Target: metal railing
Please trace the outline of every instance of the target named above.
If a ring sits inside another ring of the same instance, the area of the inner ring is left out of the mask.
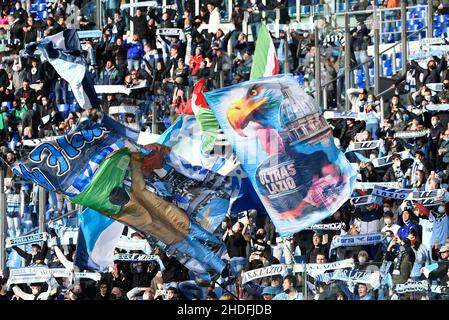
[[[352,72],[364,66],[365,64],[369,64],[373,62],[375,58],[371,56],[368,60],[363,63],[359,64],[350,70],[350,72]],[[321,84],[320,89],[323,89],[334,82],[344,77],[344,75],[341,75],[323,84]],[[398,43],[394,44],[388,48],[378,54],[382,55],[396,47],[402,44],[401,42],[396,42]],[[407,36],[407,38],[409,38],[414,36],[417,34],[421,33],[422,31],[427,29],[427,25]],[[381,96],[391,89],[386,90],[378,94],[378,96]],[[311,93],[313,94],[315,91],[314,89]],[[403,62],[407,60],[403,58]],[[349,81],[347,80],[345,79],[345,81]],[[404,67],[404,62],[403,65]]]

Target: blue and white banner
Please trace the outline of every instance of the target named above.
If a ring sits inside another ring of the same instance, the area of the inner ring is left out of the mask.
[[[306,230],[341,230],[343,223],[330,223],[326,224],[315,224],[305,229]]]
[[[426,83],[426,88],[427,86],[430,90],[440,92],[444,90],[444,84],[442,83],[428,83],[427,85]]]
[[[100,30],[85,30],[81,31],[77,31],[78,37],[79,39],[90,38],[97,38],[101,37],[102,33],[102,31]]]
[[[80,43],[76,29],[67,29],[52,36],[48,36],[37,42],[32,43],[26,46],[25,53],[30,56],[34,55],[38,49],[41,54],[41,60],[49,62],[61,77],[69,83],[72,92],[81,108],[86,109],[94,107],[99,107],[93,81],[89,72],[88,67]]]
[[[423,137],[427,135],[427,130],[423,130],[421,131],[401,131],[397,132],[394,134],[394,138],[401,139],[410,139],[414,138]]]
[[[429,284],[427,280],[418,281],[414,281],[410,279],[408,279],[406,283],[396,284],[394,288],[394,291],[399,294],[402,294],[412,292],[427,292],[429,289]]]
[[[355,184],[355,189],[359,189],[364,190],[374,189],[377,186],[379,186],[391,188],[395,188],[400,186],[400,183],[396,182],[361,182],[357,181]]]
[[[46,282],[52,277],[57,278],[67,278],[71,276],[72,272],[64,268],[58,268],[36,267],[27,267],[21,268],[10,269],[9,283],[14,284],[20,284],[25,283],[29,284],[33,283]]]
[[[114,265],[114,250],[119,239],[123,231],[124,225],[93,210],[86,208],[79,216],[80,229],[74,264],[81,269],[85,269],[102,272],[107,270]]]
[[[96,85],[94,86],[96,94],[104,94],[111,93],[113,94],[118,93],[122,93],[128,95],[131,93],[131,89],[123,85]]]
[[[376,200],[375,196],[370,195],[366,195],[366,196],[355,197],[351,198],[350,199],[351,204],[355,206],[360,206],[375,203],[376,201]]]
[[[372,160],[371,162],[374,166],[375,167],[381,167],[389,165],[393,163],[392,160],[392,155],[387,155],[389,156],[380,157]],[[401,160],[412,158],[409,151],[403,151],[398,153],[401,157]]]
[[[406,189],[392,188],[381,186],[375,186],[373,190],[372,191],[371,195],[386,198],[391,198],[400,200],[404,200],[408,198],[408,197],[413,191],[413,189]]]
[[[431,111],[436,111],[434,112],[443,111],[448,111],[449,109],[449,104],[427,104],[425,107],[426,110]]]
[[[44,241],[48,240],[47,239],[43,233],[37,233],[29,235],[28,235],[15,238],[6,240],[6,248],[10,248],[10,247],[23,245],[27,244],[38,243]]]
[[[360,121],[365,121],[366,119],[366,115],[365,113],[353,112],[341,112],[329,111],[325,111],[323,115],[325,119],[352,119]]]
[[[117,248],[122,249],[129,251],[139,250],[145,252],[143,253],[150,254],[152,250],[152,249],[150,245],[147,240],[143,239],[132,239],[122,235],[119,239],[116,245]]]
[[[382,233],[368,233],[366,234],[362,234],[352,235],[350,234],[337,236],[336,238],[332,240],[330,248],[330,252],[339,247],[344,246],[363,246],[375,244],[382,242],[385,238],[385,235]]]
[[[339,280],[347,282],[358,283],[362,283],[371,285],[376,290],[380,285],[380,274],[378,271],[372,272],[364,270],[345,270],[341,269],[336,271],[333,275],[332,280]]]
[[[352,151],[357,151],[366,150],[377,149],[382,144],[382,140],[371,140],[373,141],[355,142],[350,142],[348,149],[347,147],[347,152]]]
[[[147,262],[154,261],[158,262],[161,271],[162,271],[166,270],[159,256],[155,255],[139,254],[115,254],[114,257],[114,261],[121,261],[136,262],[138,261],[143,262]]]
[[[301,89],[292,75],[280,75],[243,82],[229,87],[204,93],[206,99],[216,118],[261,200],[281,236],[290,235],[314,224],[333,214],[349,197],[352,191],[356,174],[343,154],[333,143],[332,130],[321,113],[318,103]]]

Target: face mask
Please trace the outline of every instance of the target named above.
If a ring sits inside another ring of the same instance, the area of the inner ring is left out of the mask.
[[[438,208],[438,212],[441,214],[445,212],[445,208],[443,206],[439,206]]]
[[[369,139],[368,138],[368,135],[362,135],[362,139],[365,140]]]
[[[39,292],[39,290],[35,288],[30,289],[32,290],[32,294],[35,295],[37,295]]]
[[[367,260],[368,259],[364,256],[359,256],[361,257],[358,257],[359,262],[361,263],[365,263]]]
[[[392,237],[386,237],[386,240],[389,244],[392,240]]]
[[[409,120],[409,116],[407,115],[403,115],[402,120],[403,118],[403,121],[407,122]]]
[[[385,224],[387,225],[391,225],[391,219],[384,219]]]
[[[238,226],[234,225],[232,228],[232,231],[235,233],[237,233],[239,230]]]
[[[399,104],[398,103],[398,100],[392,100],[392,104],[395,105]]]
[[[370,160],[372,160],[376,159],[376,155],[374,154],[370,154]]]
[[[374,100],[370,98],[366,101],[369,103],[372,103]]]
[[[150,300],[150,298],[145,292],[142,297],[142,300]]]
[[[435,126],[438,124],[438,121],[432,120],[431,123],[434,127]]]
[[[432,97],[430,96],[425,96],[425,100],[430,101]]]

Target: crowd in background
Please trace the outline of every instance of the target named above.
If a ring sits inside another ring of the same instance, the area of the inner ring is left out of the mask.
[[[246,271],[281,263],[323,263],[354,258],[356,270],[366,270],[381,265],[383,261],[392,261],[390,272],[394,284],[426,279],[444,287],[449,286],[449,205],[444,204],[426,207],[414,202],[382,198],[375,203],[355,207],[349,201],[322,223],[342,223],[342,230],[320,231],[304,230],[288,238],[281,238],[266,213],[244,213],[238,217],[227,217],[215,233],[226,243],[232,268],[231,276],[219,282],[201,279],[164,251],[154,247],[153,253],[160,256],[165,267],[163,273],[154,262],[116,262],[110,272],[102,273],[100,281],[85,279],[72,285],[65,280],[27,285],[8,285],[7,270],[2,270],[0,300],[20,299],[29,300],[127,299],[131,300],[174,299],[267,299],[294,300],[311,299],[363,300],[402,299],[447,299],[448,293],[435,294],[430,292],[398,294],[386,284],[377,289],[362,283],[351,286],[341,282],[308,275],[305,288],[302,274],[279,275],[244,283],[242,275]],[[128,112],[121,120],[126,126],[151,131],[152,110],[156,104],[159,134],[181,113],[197,80],[205,77],[207,91],[248,80],[256,44],[242,31],[243,11],[249,11],[249,24],[254,39],[260,27],[263,10],[282,6],[283,2],[267,0],[267,7],[254,0],[249,2],[237,1],[232,9],[233,31],[225,32],[220,28],[219,4],[210,1],[195,17],[190,0],[185,3],[182,11],[169,10],[162,12],[137,7],[132,17],[127,9],[108,12],[107,25],[99,26],[84,17],[79,18],[80,30],[101,29],[101,37],[82,39],[88,66],[96,84],[137,86],[129,95],[121,93],[102,95],[100,105],[105,114],[114,106],[135,105],[140,107],[139,116]],[[449,74],[445,56],[421,61],[410,61],[407,65],[407,74],[394,83],[395,91],[383,118],[379,99],[366,89],[352,88],[344,93],[342,80],[327,85],[328,106],[337,106],[337,91],[346,94],[353,112],[365,114],[367,120],[345,119],[329,120],[334,129],[335,141],[344,152],[353,141],[382,140],[382,148],[362,151],[363,159],[351,157],[359,171],[358,180],[365,182],[396,182],[399,187],[423,191],[447,188],[449,177],[449,118],[446,111],[429,111],[427,106],[449,103]],[[18,52],[27,44],[65,30],[68,13],[65,1],[58,0],[48,7],[49,17],[37,22],[18,1],[1,2],[0,33],[11,41],[0,55],[0,140],[2,157],[9,165],[20,157],[26,140],[66,134],[73,130],[84,112],[76,104],[67,82],[59,77],[51,65],[36,58],[24,59]],[[281,72],[291,72],[303,78],[302,86],[310,95],[316,90],[314,83],[315,40],[312,31],[282,31],[274,42]],[[20,181],[6,169],[8,238],[15,238],[37,225],[38,198],[36,186]],[[344,72],[344,44],[341,29],[334,29],[329,20],[323,17],[316,20],[320,25],[319,42],[322,67],[321,82],[326,83]],[[52,241],[24,249],[14,247],[7,252],[18,252],[24,266],[43,265],[73,270],[74,246],[59,247]],[[353,66],[368,60],[367,47],[372,44],[372,33],[365,18],[359,16],[350,42]],[[331,254],[330,244],[337,235],[375,233],[382,232],[387,236],[382,243],[360,247],[344,247]],[[59,193],[48,192],[46,221],[77,209]],[[395,131],[427,131],[423,136],[407,139],[395,138]],[[392,154],[392,165],[376,168],[371,160]],[[156,31],[161,28],[180,28],[184,32],[178,36],[162,36]],[[421,268],[436,261],[439,267],[426,276]],[[432,91],[426,84],[444,82],[443,91]],[[77,226],[76,218],[57,221],[63,226]],[[124,234],[139,240],[141,235],[125,228]],[[281,9],[281,23],[290,23],[288,13]],[[402,159],[398,152],[409,150],[414,158]],[[353,10],[366,9],[370,4],[362,0]],[[393,1],[385,1],[385,7],[399,6]],[[436,10],[447,10],[443,0]],[[367,190],[357,190],[354,195],[365,195]],[[23,219],[32,221],[25,230]],[[55,236],[49,228],[49,239]],[[367,88],[371,85],[366,76]]]

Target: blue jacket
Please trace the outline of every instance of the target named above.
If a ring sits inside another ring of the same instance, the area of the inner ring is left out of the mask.
[[[137,41],[132,41],[132,42],[125,45],[128,49],[127,54],[127,59],[140,60],[142,60],[141,59],[143,55],[143,46],[141,42]]]
[[[409,232],[412,228],[418,231],[418,228],[416,224],[412,222],[411,221],[408,225],[404,224],[398,231],[397,236],[401,239],[402,239],[406,238]]]

